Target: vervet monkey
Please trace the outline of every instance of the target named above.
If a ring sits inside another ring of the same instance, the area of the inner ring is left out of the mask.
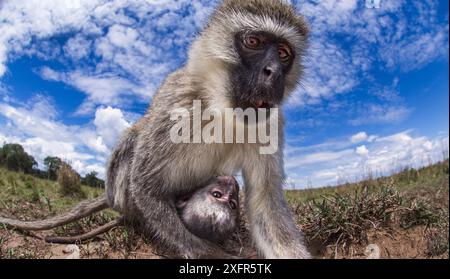
[[[170,111],[177,109],[191,110],[194,100],[200,100],[204,108],[215,108],[221,110],[228,108],[279,108],[296,86],[302,73],[301,59],[305,51],[308,31],[304,18],[296,14],[294,7],[285,1],[275,0],[225,0],[215,11],[204,29],[192,44],[186,65],[169,75],[153,98],[151,105],[145,115],[123,135],[111,158],[108,170],[106,185],[109,206],[122,213],[125,217],[142,223],[146,231],[180,254],[188,258],[211,257],[228,257],[221,249],[190,232],[184,225],[176,210],[176,197],[193,191],[216,175],[233,175],[242,169],[245,191],[245,204],[253,241],[263,258],[310,258],[302,234],[297,227],[283,193],[283,113],[278,115],[279,148],[275,154],[259,155],[260,144],[241,144],[207,143],[178,144],[171,141],[169,133],[175,122],[170,119]]]
[[[303,71],[301,61],[307,45],[308,28],[302,16],[297,15],[293,6],[282,0],[224,0],[213,13],[207,25],[192,44],[186,65],[169,75],[154,97],[146,114],[122,136],[109,161],[106,183],[106,199],[98,200],[102,208],[106,204],[121,213],[128,222],[136,222],[148,233],[178,254],[188,258],[215,257],[230,257],[216,245],[195,235],[183,223],[176,206],[177,198],[200,189],[213,177],[220,175],[233,175],[241,170],[243,175],[246,212],[253,241],[261,256],[265,258],[309,258],[310,254],[305,246],[303,235],[297,227],[283,193],[283,181],[285,177],[283,165],[284,123],[281,106],[298,83]],[[177,144],[171,141],[169,133],[175,122],[170,119],[170,111],[178,108],[190,110],[194,100],[200,100],[205,109],[214,108],[222,111],[227,108],[279,109],[280,113],[269,117],[278,117],[278,150],[273,154],[259,154],[260,143],[213,143]],[[88,207],[86,211],[100,209]]]

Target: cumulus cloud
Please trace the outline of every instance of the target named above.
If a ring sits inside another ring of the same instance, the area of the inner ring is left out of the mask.
[[[46,60],[52,59],[62,62],[66,67],[62,72],[45,68],[40,72],[45,79],[67,83],[87,95],[86,101],[78,110],[79,115],[92,115],[98,105],[127,107],[134,102],[148,102],[151,96],[167,74],[174,70],[183,63],[186,57],[186,49],[195,34],[202,25],[213,8],[213,3],[184,1],[79,0],[70,2],[54,0],[42,1],[4,1],[0,10],[0,78],[6,73],[8,61],[23,55],[35,55]],[[55,49],[59,43],[51,40],[58,36],[62,38],[69,37],[60,49]],[[124,95],[133,97],[124,99]]]
[[[363,156],[367,156],[369,153],[369,151],[365,145],[361,145],[363,146],[358,146],[356,149],[356,154]]]
[[[96,111],[96,116],[93,124],[80,126],[76,125],[66,125],[54,119],[52,115],[44,112],[55,110],[51,105],[51,101],[38,95],[33,98],[36,102],[32,105],[17,106],[6,103],[0,103],[0,115],[6,119],[7,124],[0,127],[0,142],[18,143],[24,146],[25,150],[35,157],[42,167],[43,159],[47,156],[57,156],[70,162],[80,174],[85,174],[93,170],[97,171],[104,178],[107,157],[122,132],[130,125],[124,118],[124,113],[119,109],[110,107],[100,108]]]
[[[360,132],[356,134],[351,137],[350,139],[352,143],[357,143],[365,141],[368,139],[368,136],[366,132]]]
[[[113,105],[115,106],[131,102],[124,96],[137,95],[141,95],[141,99],[147,97],[140,87],[129,80],[115,75],[108,74],[100,75],[84,73],[77,71],[66,73],[57,72],[48,67],[43,67],[40,72],[44,79],[55,81],[60,81],[71,85],[81,91],[85,92],[87,96],[86,100],[83,103],[77,110],[77,114],[84,115],[94,112],[97,104]]]
[[[92,48],[92,42],[86,38],[82,35],[78,34],[67,41],[63,48],[66,55],[68,55],[71,59],[76,60],[81,60],[88,57],[91,52]]]
[[[111,149],[115,144],[117,140],[126,128],[127,128],[131,125],[124,119],[124,115],[120,109],[116,109],[109,107],[101,108],[96,111],[94,123],[96,127],[97,132],[101,137],[105,143]]]
[[[306,64],[307,71],[303,83],[303,87],[296,91],[290,101],[290,105],[295,107],[318,103],[322,100],[330,99],[337,95],[350,92],[358,85],[360,80],[366,78],[372,70],[387,70],[394,71],[398,69],[409,71],[423,67],[439,58],[448,57],[448,23],[438,23],[436,13],[438,6],[438,1],[380,1],[380,8],[367,8],[364,1],[328,0],[330,1],[292,1],[297,5],[298,9],[309,21],[311,28],[310,48],[307,55]],[[342,44],[342,40],[351,45]],[[344,39],[338,40],[336,36]]]
[[[349,145],[343,145],[337,140],[337,147],[329,143],[325,145],[328,151],[324,151],[322,145],[315,145],[310,148],[306,147],[287,154],[286,159],[286,166],[287,174],[291,182],[296,184],[297,188],[305,187],[308,183],[315,187],[329,185],[329,186],[344,182],[351,182],[366,179],[367,171],[377,175],[388,175],[407,167],[413,167],[417,168],[448,158],[448,152],[449,140],[448,135],[429,138],[418,135],[413,135],[413,131],[404,131],[404,132],[383,136],[373,137],[371,142],[367,141],[366,144],[358,146],[354,149],[348,149]]]

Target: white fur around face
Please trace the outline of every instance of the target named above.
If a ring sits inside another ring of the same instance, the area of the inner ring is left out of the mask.
[[[290,94],[296,86],[302,71],[300,61],[306,47],[306,37],[298,32],[295,27],[282,22],[279,22],[268,16],[260,16],[253,14],[235,11],[225,15],[219,14],[216,19],[200,36],[191,47],[189,54],[189,61],[187,68],[190,74],[206,84],[210,88],[206,88],[215,96],[215,102],[219,103],[221,107],[229,107],[229,103],[225,97],[230,83],[228,74],[229,70],[227,66],[240,63],[240,58],[234,46],[235,34],[244,31],[264,31],[286,40],[295,50],[296,56],[291,71],[286,77],[286,95]]]

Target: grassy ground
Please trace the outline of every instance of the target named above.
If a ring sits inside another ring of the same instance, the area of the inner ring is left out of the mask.
[[[377,179],[369,179],[359,183],[342,185],[338,187],[286,192],[286,197],[296,215],[299,227],[304,231],[309,245],[316,258],[367,258],[367,245],[373,244],[380,250],[381,258],[448,258],[449,244],[449,163],[447,161],[419,170],[405,170],[394,176]],[[67,197],[60,194],[58,183],[0,169],[0,215],[28,220],[38,219],[59,213],[79,202],[80,197]],[[79,234],[90,230],[113,219],[117,214],[109,210],[55,230],[32,234],[6,229],[0,225],[0,258],[63,258],[68,256],[63,251],[66,246],[48,244],[37,238],[47,235],[68,235]],[[129,228],[116,228],[92,241],[79,245],[82,258],[159,258],[164,252],[152,245],[138,233]],[[225,249],[237,255],[247,256],[254,254],[249,235],[244,211],[240,229],[224,245]],[[86,198],[92,198],[101,194],[103,190],[83,187]]]

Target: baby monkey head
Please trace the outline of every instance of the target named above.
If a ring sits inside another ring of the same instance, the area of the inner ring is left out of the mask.
[[[177,203],[177,208],[181,218],[186,227],[195,235],[213,242],[220,243],[229,237],[236,229],[239,223],[239,187],[237,182],[233,176],[219,176],[210,180],[206,186],[195,192],[191,195],[181,198]]]

